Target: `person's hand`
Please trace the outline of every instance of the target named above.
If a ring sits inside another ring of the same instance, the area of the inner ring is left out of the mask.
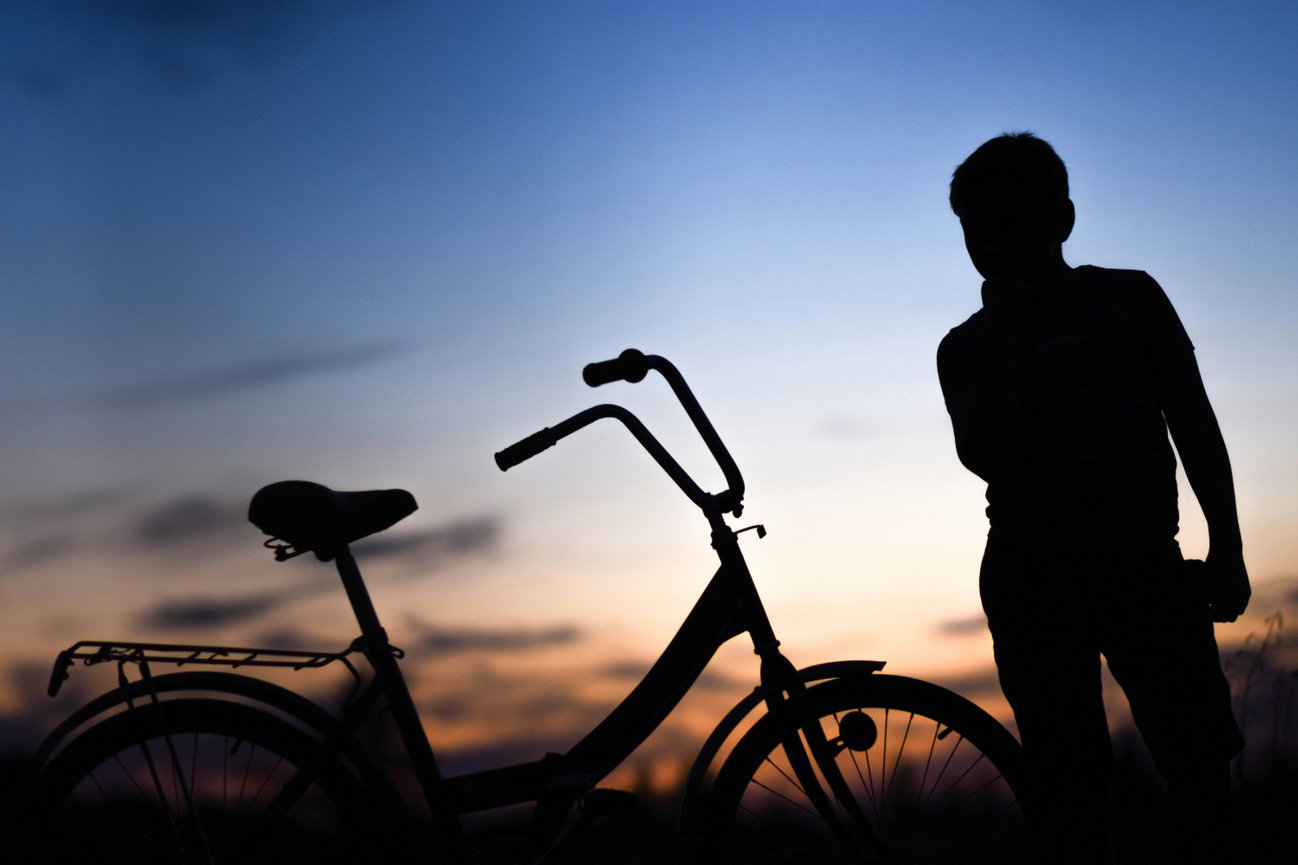
[[[1211,617],[1214,622],[1233,622],[1244,612],[1251,596],[1251,588],[1241,550],[1234,549],[1227,552],[1210,551],[1206,560],[1205,591]]]

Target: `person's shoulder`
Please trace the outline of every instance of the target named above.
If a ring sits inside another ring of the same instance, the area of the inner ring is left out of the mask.
[[[1143,309],[1153,306],[1160,307],[1168,303],[1165,293],[1156,280],[1143,270],[1110,268],[1082,265],[1073,270],[1088,290],[1103,296],[1107,295],[1125,306]]]
[[[983,315],[983,310],[980,308],[960,324],[950,329],[948,336],[952,334],[963,334],[976,331],[982,327]]]
[[[1166,293],[1154,278],[1141,270],[1104,268],[1086,265],[1074,270],[1087,286],[1099,296],[1110,298],[1109,304],[1111,308],[1123,310],[1126,317],[1144,331],[1161,334],[1166,347],[1194,349]]]
[[[968,349],[976,349],[980,342],[983,325],[983,311],[980,309],[960,324],[950,329],[940,342],[938,349],[939,358]]]
[[[1092,265],[1082,265],[1074,268],[1074,273],[1090,288],[1147,293],[1151,291],[1162,293],[1161,286],[1144,270],[1099,267]]]

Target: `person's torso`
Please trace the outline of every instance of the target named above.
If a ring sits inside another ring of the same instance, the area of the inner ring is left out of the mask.
[[[1121,281],[1095,268],[1079,268],[1076,289],[1047,304],[1036,304],[1025,316],[1017,346],[1017,365],[1025,434],[1024,470],[1012,481],[988,486],[988,512],[993,531],[1085,537],[1100,543],[1126,543],[1156,537],[1172,538],[1177,532],[1175,461],[1161,409],[1146,339],[1140,334]]]

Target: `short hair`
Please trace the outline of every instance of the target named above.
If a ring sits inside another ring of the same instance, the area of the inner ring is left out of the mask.
[[[1050,144],[1028,131],[1003,134],[982,144],[953,172],[949,200],[952,209],[958,217],[971,203],[994,197],[1008,188],[1017,188],[1025,191],[1042,205],[1051,208],[1065,205],[1069,198],[1068,178],[1065,164]]]

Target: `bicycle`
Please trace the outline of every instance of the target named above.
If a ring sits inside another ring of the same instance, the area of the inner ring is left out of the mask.
[[[620,420],[706,518],[720,566],[665,650],[629,695],[566,752],[547,754],[532,762],[444,777],[397,662],[404,654],[387,640],[349,544],[389,527],[417,509],[412,495],[402,490],[339,492],[303,480],[269,484],[252,497],[249,514],[279,561],[307,553],[334,563],[362,633],[343,651],[323,652],[124,642],[80,642],[58,655],[49,690],[55,694],[74,664],[116,663],[119,685],[73,713],[40,745],[11,816],[11,829],[34,861],[232,862],[415,862],[561,862],[569,841],[593,821],[625,810],[631,794],[597,787],[672,711],[722,644],[746,632],[759,659],[759,684],[724,717],[702,746],[683,788],[677,849],[684,862],[1019,862],[1027,853],[1018,792],[1022,785],[1018,742],[986,712],[954,693],[920,680],[883,674],[884,661],[838,661],[796,670],[784,656],[740,549],[739,534],[762,526],[731,529],[725,518],[743,513],[744,482],[736,465],[676,367],[663,358],[632,350],[583,370],[587,385],[641,381],[652,369],[665,378],[719,466],[729,488],[705,493],[632,413],[618,405],[598,405],[527,437],[494,455],[505,471],[598,419]],[[378,706],[387,708],[419,787],[427,820],[414,817],[390,777],[357,739],[358,727]],[[289,688],[237,671],[256,668],[312,669],[338,663],[354,677],[351,693],[337,717]],[[532,808],[523,835],[473,849],[462,818],[478,811],[527,804]],[[156,664],[206,668],[154,675]]]

